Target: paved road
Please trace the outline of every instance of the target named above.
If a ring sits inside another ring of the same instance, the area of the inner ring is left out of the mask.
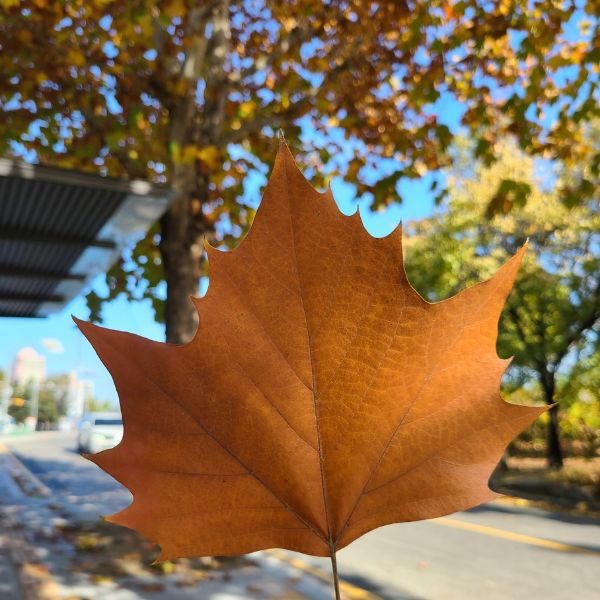
[[[511,506],[503,503],[492,503],[467,512],[436,520],[390,526],[371,532],[339,553],[338,560],[342,577],[358,586],[371,590],[386,600],[424,599],[447,600],[501,600],[512,599],[543,600],[600,600],[600,522]],[[55,493],[60,500],[93,518],[100,513],[108,514],[129,504],[129,493],[93,465],[75,453],[73,434],[40,433],[32,436],[9,438],[6,443]],[[304,560],[329,570],[329,562],[302,556]]]

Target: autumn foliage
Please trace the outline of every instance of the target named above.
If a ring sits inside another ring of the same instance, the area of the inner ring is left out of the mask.
[[[600,58],[596,0],[568,2],[518,0],[405,2],[401,0],[322,2],[311,0],[134,0],[124,1],[0,0],[0,154],[18,154],[43,163],[166,184],[180,192],[180,200],[132,253],[107,274],[108,297],[151,298],[159,320],[165,320],[168,342],[188,342],[195,328],[195,316],[186,298],[198,292],[198,281],[205,272],[201,239],[235,245],[239,229],[246,230],[254,215],[253,207],[239,201],[249,174],[266,169],[273,152],[271,140],[278,128],[284,128],[304,166],[327,165],[314,174],[317,185],[334,176],[344,177],[376,209],[401,199],[406,181],[424,177],[439,202],[445,191],[439,171],[453,161],[452,147],[457,131],[472,137],[477,158],[488,164],[496,161],[498,142],[512,135],[522,151],[567,165],[586,164],[585,173],[561,188],[561,200],[570,205],[583,203],[598,183],[600,152],[584,135],[586,123],[598,115],[598,66]],[[527,202],[527,183],[508,179],[499,186],[489,210],[504,211]],[[94,318],[100,318],[101,296],[89,296]],[[161,281],[166,280],[168,292],[165,304]]]
[[[235,554],[279,546],[315,555],[330,556],[366,532],[385,524],[431,518],[469,508],[494,497],[487,481],[508,442],[546,409],[507,404],[499,395],[499,382],[508,361],[497,358],[496,347],[498,319],[523,254],[523,248],[487,282],[474,286],[441,303],[428,303],[413,290],[404,272],[400,230],[380,240],[370,237],[357,214],[348,217],[339,212],[330,192],[316,193],[300,172],[284,143],[251,231],[237,249],[227,253],[208,246],[211,281],[206,297],[194,299],[201,321],[194,340],[183,346],[161,343],[77,321],[115,380],[122,407],[126,435],[117,447],[89,458],[133,491],[133,503],[109,520],[140,531],[161,545],[161,559],[192,555]]]

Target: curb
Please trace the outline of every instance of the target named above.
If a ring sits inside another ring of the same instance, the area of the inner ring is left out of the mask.
[[[29,496],[50,497],[52,494],[50,489],[18,459],[6,445],[0,441],[0,456],[4,456],[8,458],[9,463],[8,468],[11,475],[15,482],[24,493]]]
[[[274,549],[264,551],[270,555],[300,571],[301,571],[333,587],[333,580],[331,575],[318,568],[311,565],[297,558],[289,556],[284,550]],[[340,590],[347,600],[383,600],[380,596],[352,584],[340,578],[339,584]]]
[[[9,590],[9,598],[19,598],[23,600],[55,600],[60,597],[60,584],[40,560],[25,532],[11,524],[10,507],[0,505],[0,545],[5,557],[4,567],[12,572],[8,576],[16,581],[16,589]],[[46,498],[50,496],[50,491],[19,459],[15,457],[7,446],[0,441],[0,481],[6,488],[8,504],[21,504],[25,496]]]

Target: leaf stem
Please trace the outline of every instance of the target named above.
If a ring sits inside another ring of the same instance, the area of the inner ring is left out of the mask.
[[[332,548],[330,555],[332,567],[333,580],[334,584],[335,596],[335,600],[341,600],[339,585],[339,580],[337,567],[336,552]]]

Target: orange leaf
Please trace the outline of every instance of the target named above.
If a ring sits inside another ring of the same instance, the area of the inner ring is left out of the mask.
[[[318,194],[300,174],[286,145],[281,146],[265,196],[247,238],[231,253],[208,247],[211,281],[207,296],[195,300],[201,323],[195,338],[184,347],[161,343],[77,321],[112,374],[120,396],[125,428],[124,440],[117,447],[89,458],[133,491],[134,503],[108,520],[138,530],[162,546],[161,560],[182,556],[238,554],[275,546],[321,556],[331,555],[367,531],[385,524],[436,517],[468,508],[495,497],[486,484],[507,443],[545,409],[507,404],[498,394],[499,381],[508,362],[496,356],[497,321],[521,260],[523,249],[491,279],[442,302],[429,304],[414,291],[404,273],[400,230],[380,240],[369,236],[358,217],[340,214],[329,191]]]

